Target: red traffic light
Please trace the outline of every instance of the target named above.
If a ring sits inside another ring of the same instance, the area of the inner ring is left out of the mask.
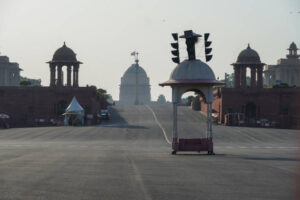
[[[174,49],[178,49],[178,43],[171,43],[171,45]]]
[[[178,41],[178,34],[176,33],[172,33],[172,36],[175,41]]]

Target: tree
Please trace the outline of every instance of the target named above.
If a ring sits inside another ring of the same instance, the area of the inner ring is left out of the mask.
[[[111,98],[111,95],[106,93],[108,92],[104,89],[100,88],[96,90],[98,94],[102,96],[107,100]]]
[[[104,89],[101,88],[97,89],[97,92],[102,95],[106,95],[107,93],[108,92]]]
[[[195,98],[194,96],[188,96],[187,99],[187,104],[185,105],[190,106],[192,102]]]
[[[20,85],[23,86],[31,86],[32,85],[30,81],[26,80],[22,80],[21,82],[20,80]]]
[[[162,95],[159,95],[157,102],[160,104],[165,104],[166,102],[165,96],[161,94]]]

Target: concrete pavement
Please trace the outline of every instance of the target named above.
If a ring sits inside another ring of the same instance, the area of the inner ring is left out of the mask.
[[[116,106],[111,109],[112,119],[100,126],[88,127],[63,127],[23,128],[4,130],[0,130],[0,199],[138,199],[241,199],[296,199],[295,192],[300,189],[296,184],[296,177],[300,175],[299,166],[300,160],[298,156],[300,151],[299,138],[299,131],[291,130],[213,126],[216,156],[194,153],[182,153],[175,156],[170,154],[171,149],[165,138],[161,129],[156,122],[151,111],[146,106]],[[195,137],[205,133],[205,120],[200,113],[185,107],[179,107],[179,134],[185,137]],[[168,137],[171,138],[171,107],[151,106]]]

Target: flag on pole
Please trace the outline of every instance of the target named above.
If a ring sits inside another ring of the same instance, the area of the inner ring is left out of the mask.
[[[130,54],[133,56],[137,55],[136,54],[136,51],[135,51]]]

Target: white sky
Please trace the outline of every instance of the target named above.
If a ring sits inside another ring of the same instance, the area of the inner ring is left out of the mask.
[[[54,52],[66,41],[67,46],[73,49],[77,55],[77,59],[83,62],[79,74],[79,82],[80,86],[93,85],[106,89],[116,101],[119,97],[119,90],[120,78],[128,67],[133,63],[133,58],[129,54],[136,49],[140,54],[140,63],[150,77],[152,100],[157,100],[158,94],[164,94],[170,101],[171,89],[159,87],[158,83],[168,80],[170,74],[175,65],[171,60],[170,45],[172,41],[171,32],[182,32],[191,29],[195,32],[202,34],[206,32],[212,33],[210,38],[213,42],[213,59],[209,64],[215,72],[216,77],[223,78],[225,72],[229,73],[233,71],[231,63],[235,62],[239,52],[247,47],[247,43],[259,53],[262,61],[268,64],[275,64],[277,59],[284,57],[287,53],[286,49],[293,40],[300,47],[300,0],[294,0],[208,0],[204,1],[198,0],[100,0],[91,1],[85,0],[80,1],[74,0],[0,0],[0,53],[9,56],[11,61],[18,62],[23,70],[22,75],[31,78],[42,78],[42,85],[49,86],[50,67],[44,62],[51,60]],[[183,41],[181,50],[185,52],[185,45]],[[197,52],[203,52],[203,48],[198,47]]]

